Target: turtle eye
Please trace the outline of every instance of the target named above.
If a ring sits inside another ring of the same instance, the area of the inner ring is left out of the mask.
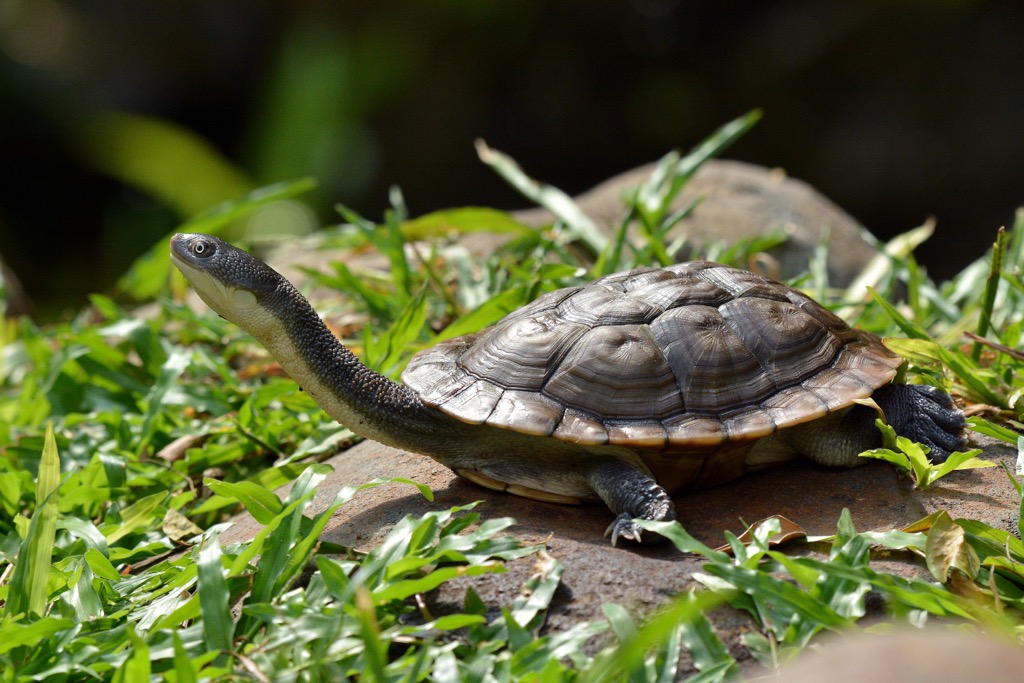
[[[209,257],[214,251],[212,244],[204,240],[197,240],[191,244],[191,250],[194,255],[198,257]]]

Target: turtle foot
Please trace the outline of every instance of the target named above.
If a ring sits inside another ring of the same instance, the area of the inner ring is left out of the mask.
[[[588,481],[595,492],[617,516],[604,535],[610,536],[612,545],[616,545],[619,537],[640,543],[643,530],[632,520],[639,519],[658,521],[669,521],[675,518],[674,506],[666,491],[651,477],[628,463],[619,460],[610,459],[594,463],[589,475]]]
[[[641,536],[643,529],[633,521],[633,516],[628,513],[624,512],[619,514],[609,527],[605,530],[605,537],[610,537],[612,546],[615,547],[619,538],[623,538],[638,543],[642,542]]]
[[[889,423],[898,434],[930,448],[928,456],[935,463],[945,462],[952,452],[962,450],[968,442],[965,435],[966,421],[961,409],[957,408],[949,395],[938,388],[926,385],[891,385],[876,392],[875,399],[882,408]]]

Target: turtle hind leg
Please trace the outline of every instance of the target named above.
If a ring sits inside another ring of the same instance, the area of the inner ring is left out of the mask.
[[[926,446],[930,449],[928,456],[933,462],[943,463],[950,454],[965,447],[967,440],[965,435],[966,423],[963,413],[955,405],[949,394],[933,386],[897,384],[883,387],[876,391],[873,397],[886,415],[886,420],[898,434]]]
[[[637,518],[658,521],[670,521],[675,519],[675,510],[673,502],[665,490],[651,477],[637,468],[621,460],[609,459],[594,463],[589,469],[586,479],[593,490],[617,516],[606,531],[606,536],[610,536],[612,545],[616,545],[619,538],[640,542],[642,530],[633,520]]]
[[[951,397],[937,388],[923,385],[894,384],[879,388],[872,397],[885,414],[886,420],[898,434],[930,448],[929,456],[933,462],[944,462],[952,452],[960,449],[967,443],[964,434],[966,423],[962,412],[954,405]],[[865,462],[858,457],[861,452],[882,446],[881,434],[875,425],[876,411],[865,406],[854,405],[849,410],[828,415],[820,419],[782,431],[778,435],[796,451],[823,465],[852,467]]]

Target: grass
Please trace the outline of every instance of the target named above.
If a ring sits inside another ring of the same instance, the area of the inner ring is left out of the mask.
[[[181,280],[170,281],[159,246],[122,280],[123,293],[144,300],[161,291],[155,316],[144,320],[103,295],[71,321],[39,328],[26,321],[0,330],[0,681],[169,680],[372,680],[630,681],[675,679],[683,652],[697,669],[691,680],[712,681],[736,676],[739,667],[706,615],[722,603],[749,613],[757,626],[743,642],[770,669],[808,645],[821,632],[858,628],[870,595],[880,597],[890,621],[920,624],[936,619],[1019,635],[1024,609],[1024,548],[1017,535],[940,512],[905,529],[857,533],[850,513],[843,513],[832,537],[805,539],[819,554],[792,556],[775,540],[794,531],[776,518],[760,523],[741,539],[726,535],[727,552],[702,545],[677,524],[646,524],[684,551],[705,557],[700,590],[679,596],[644,624],[617,605],[604,606],[605,619],[552,634],[540,631],[563,567],[540,547],[525,546],[508,533],[512,520],[485,517],[469,506],[401,520],[380,547],[366,554],[318,542],[330,516],[356,492],[347,488],[320,514],[306,516],[310,498],[328,470],[320,461],[353,441],[352,433],[329,421],[291,381],[265,373],[266,356],[235,328],[208,312],[196,314],[180,303]],[[352,344],[376,367],[394,377],[416,349],[485,326],[546,291],[637,264],[665,262],[679,245],[666,245],[666,234],[689,210],[671,210],[671,202],[696,168],[755,123],[756,112],[726,126],[688,156],[669,154],[627,202],[627,220],[611,238],[596,234],[565,194],[530,179],[508,158],[481,145],[483,160],[560,218],[554,226],[532,231],[493,209],[456,209],[411,219],[398,191],[379,226],[342,207],[345,224],[326,231],[327,244],[378,249],[390,262],[390,272],[359,280],[340,263],[311,279],[339,289],[347,309],[361,310],[373,321]],[[933,283],[898,240],[870,280],[877,294],[870,301],[830,288],[820,259],[798,283],[861,327],[893,339],[890,344],[910,359],[910,380],[951,388],[969,402],[973,429],[1014,443],[1023,455],[1024,361],[1019,352],[1024,314],[1024,213],[988,254],[948,283]],[[520,596],[502,605],[487,605],[469,588],[462,612],[434,616],[416,598],[455,578],[502,571],[505,560],[532,556],[536,569]],[[491,228],[510,235],[508,247],[480,261],[460,249],[411,240]],[[216,233],[245,212],[308,186],[302,182],[255,192],[188,225]],[[217,536],[226,518],[244,507],[263,527],[250,543],[221,547]],[[888,450],[925,486],[946,472],[925,462],[917,445],[899,441]],[[917,557],[927,577],[911,581],[875,568],[875,555],[895,550]],[[740,264],[779,238],[708,249],[716,259]],[[638,226],[639,245],[626,242],[626,222]],[[272,491],[287,481],[295,483],[284,501]],[[586,647],[600,634],[607,646],[596,652]],[[1006,473],[1020,494],[1019,473]]]

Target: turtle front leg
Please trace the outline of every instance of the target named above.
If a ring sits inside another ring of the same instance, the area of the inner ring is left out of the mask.
[[[651,477],[628,463],[618,460],[606,460],[593,465],[588,472],[587,481],[593,490],[617,516],[604,534],[610,536],[613,547],[619,538],[640,542],[642,529],[632,521],[637,518],[658,521],[670,521],[675,519],[675,510],[673,502],[665,490]]]

